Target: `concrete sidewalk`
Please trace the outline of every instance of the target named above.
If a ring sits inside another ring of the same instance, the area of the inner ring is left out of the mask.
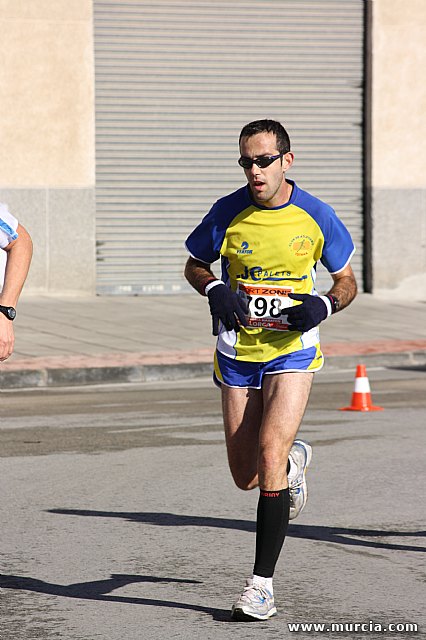
[[[0,366],[0,389],[37,387],[116,382],[134,382],[210,375],[215,339],[211,334],[211,322],[206,299],[195,294],[180,296],[108,297],[21,297],[15,324],[16,342],[14,355]],[[369,366],[422,366],[426,364],[426,303],[387,299],[367,294],[360,294],[348,309],[330,318],[321,325],[321,340],[327,368],[348,368],[362,362]]]

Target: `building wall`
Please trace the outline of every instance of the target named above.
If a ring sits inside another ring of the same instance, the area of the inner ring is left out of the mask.
[[[9,208],[32,235],[34,242],[34,259],[25,292],[64,293],[93,293],[95,289],[95,220],[94,197],[95,172],[94,129],[94,90],[92,0],[0,0],[0,54],[2,65],[0,84],[0,135],[2,150],[0,157],[0,200],[9,204]]]
[[[95,168],[93,31],[92,0],[0,0],[1,56],[0,95],[0,198],[29,230],[34,239],[35,249],[33,264],[26,287],[26,293],[95,293]],[[373,292],[388,290],[419,299],[426,299],[426,156],[424,142],[426,135],[426,86],[423,79],[426,62],[426,2],[422,0],[372,0],[372,107],[371,122],[372,270]]]
[[[426,65],[426,2],[422,0],[372,0],[373,23],[372,38],[372,218],[373,228],[372,241],[373,291],[378,292],[385,289],[394,290],[395,294],[426,300],[426,117],[426,84],[424,80]]]

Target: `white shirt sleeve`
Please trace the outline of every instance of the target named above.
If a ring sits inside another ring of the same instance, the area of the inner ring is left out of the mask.
[[[18,220],[10,213],[7,205],[0,203],[0,248],[6,247],[11,241],[15,240],[18,236],[16,231],[18,224]]]

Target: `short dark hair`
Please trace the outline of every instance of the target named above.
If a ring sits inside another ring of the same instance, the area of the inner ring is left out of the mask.
[[[280,122],[268,119],[264,119],[247,123],[242,129],[239,138],[239,143],[243,137],[250,137],[260,133],[271,133],[275,134],[277,142],[277,148],[279,152],[284,154],[290,151],[290,139],[286,130]]]

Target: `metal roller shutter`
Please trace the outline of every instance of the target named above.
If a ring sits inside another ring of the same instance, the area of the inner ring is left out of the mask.
[[[297,160],[289,175],[305,189],[331,204],[350,229],[358,249],[352,262],[360,283],[362,270],[362,158],[363,1],[357,0],[94,0],[96,103],[98,293],[108,294],[171,293],[189,289],[181,275],[187,255],[182,241],[216,199],[244,184],[244,176],[237,164],[239,131],[245,122],[264,117],[278,119],[288,128]],[[328,287],[330,277],[320,270],[319,289]]]

